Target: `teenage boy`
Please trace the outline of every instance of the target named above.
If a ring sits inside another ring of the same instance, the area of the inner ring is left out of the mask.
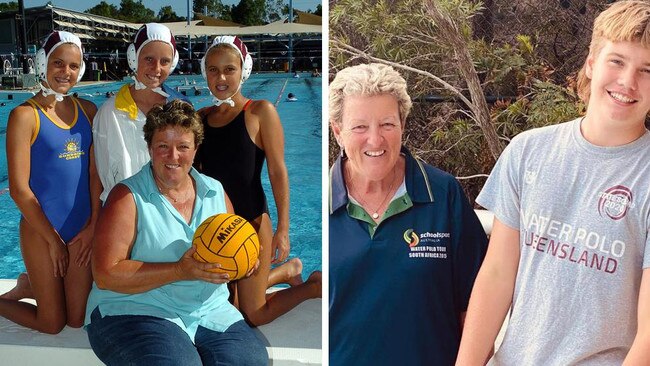
[[[482,365],[487,359],[507,312],[511,312],[503,343],[489,363],[495,365],[650,364],[650,245],[650,134],[643,125],[650,108],[650,1],[621,1],[614,4],[595,19],[589,54],[579,76],[578,87],[581,98],[588,104],[586,116],[570,122],[524,132],[513,139],[500,158],[476,201],[496,214],[487,255],[473,288],[457,363],[461,365]]]

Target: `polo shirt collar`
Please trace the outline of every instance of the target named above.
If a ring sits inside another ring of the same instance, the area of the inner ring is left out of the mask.
[[[433,188],[431,187],[431,183],[425,169],[425,163],[417,158],[413,157],[409,151],[403,146],[401,151],[406,157],[405,179],[406,189],[412,201],[425,203],[434,201]]]
[[[337,210],[348,203],[347,189],[346,188],[342,170],[343,164],[342,165],[343,157],[339,155],[330,170],[330,181],[329,198],[330,214]]]
[[[413,202],[434,202],[433,190],[423,164],[413,157],[406,147],[402,146],[401,152],[405,157],[405,180],[407,193]],[[347,159],[339,156],[330,170],[329,204],[331,213],[348,204],[348,197],[343,174],[343,159]]]

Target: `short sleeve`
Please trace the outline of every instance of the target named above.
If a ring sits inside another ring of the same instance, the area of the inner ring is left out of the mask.
[[[646,234],[644,246],[643,257],[643,263],[642,268],[645,269],[650,268],[650,214],[646,219],[646,231],[645,229]]]
[[[517,135],[511,142],[502,153],[494,167],[484,186],[476,200],[482,206],[494,213],[497,218],[503,223],[512,228],[518,230],[520,226],[520,192],[521,194],[520,175],[521,149],[523,142],[521,135]]]

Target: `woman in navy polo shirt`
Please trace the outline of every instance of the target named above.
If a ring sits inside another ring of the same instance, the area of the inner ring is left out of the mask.
[[[367,64],[347,68],[339,72],[330,86],[330,125],[342,152],[332,167],[330,175],[330,341],[330,363],[334,365],[418,364],[423,365],[453,365],[460,340],[462,324],[473,282],[485,253],[487,240],[478,219],[454,177],[415,158],[402,145],[402,134],[411,105],[404,79],[391,67],[379,64]]]

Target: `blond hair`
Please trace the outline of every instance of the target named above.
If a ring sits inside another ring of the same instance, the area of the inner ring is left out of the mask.
[[[626,1],[620,1],[613,4],[607,9],[599,14],[594,22],[593,31],[589,51],[589,56],[595,58],[604,46],[605,41],[620,42],[637,42],[646,48],[650,48],[650,2],[637,0],[630,0]],[[586,75],[587,60],[578,74],[576,88],[579,96],[587,105],[589,101],[591,81]]]
[[[383,64],[374,63],[348,67],[338,72],[335,78],[331,83],[329,87],[329,105],[330,121],[340,125],[342,121],[343,107],[346,96],[373,96],[385,94],[392,95],[397,99],[401,123],[404,124],[409,113],[412,105],[411,99],[407,92],[406,82],[402,76],[391,67]]]

